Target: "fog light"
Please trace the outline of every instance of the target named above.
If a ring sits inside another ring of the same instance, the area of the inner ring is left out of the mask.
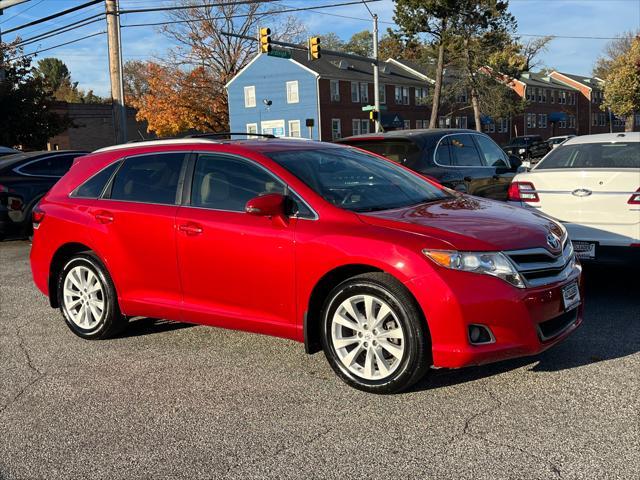
[[[468,328],[468,334],[470,343],[476,345],[483,344],[487,344],[495,342],[495,339],[490,329],[483,325],[470,325]]]

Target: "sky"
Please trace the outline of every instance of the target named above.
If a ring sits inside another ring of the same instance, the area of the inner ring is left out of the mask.
[[[509,9],[518,21],[518,33],[523,40],[534,38],[528,35],[558,35],[570,37],[603,37],[599,38],[556,38],[549,44],[549,49],[540,56],[540,62],[543,66],[581,75],[589,75],[596,60],[611,37],[615,37],[625,32],[640,29],[640,0],[510,0]],[[74,80],[84,90],[92,89],[97,95],[110,96],[106,35],[99,35],[65,46],[60,46],[39,54],[37,58],[58,57],[67,64]],[[172,45],[151,23],[166,20],[165,13],[137,13],[122,16],[122,39],[124,60],[140,60],[161,58]],[[346,39],[356,32],[371,28],[370,16],[364,5],[356,4],[298,14],[298,18],[307,28],[309,32],[322,34],[331,31]],[[5,31],[28,22],[83,3],[88,0],[31,0],[8,9],[0,17],[0,30]],[[2,36],[3,41],[10,41],[17,35],[27,38],[105,11],[102,3],[44,23]],[[55,46],[105,29],[104,20],[24,47],[26,53]],[[368,7],[379,16],[381,33],[393,27],[393,0],[379,0]],[[275,3],[283,8],[316,6],[343,3],[350,0],[282,0]],[[172,0],[120,0],[120,9],[126,9],[173,5]],[[129,24],[145,24],[140,27],[123,27]]]

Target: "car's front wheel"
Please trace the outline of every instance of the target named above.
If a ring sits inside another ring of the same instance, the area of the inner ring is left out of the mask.
[[[99,260],[93,254],[80,254],[66,263],[59,275],[57,289],[59,305],[64,318],[69,328],[77,335],[86,339],[102,339],[111,337],[119,333],[126,324],[126,320],[121,314],[119,309],[114,285],[108,272]]]
[[[419,308],[412,296],[403,285],[390,275],[383,273],[369,273],[354,277],[338,285],[329,295],[323,310],[323,347],[329,363],[340,378],[353,387],[373,393],[395,393],[407,388],[424,376],[431,364],[427,328]]]

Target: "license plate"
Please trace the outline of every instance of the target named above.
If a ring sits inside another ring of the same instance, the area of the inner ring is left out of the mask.
[[[576,255],[579,259],[594,259],[596,255],[595,251],[596,247],[596,244],[592,242],[572,241],[573,245],[574,251]]]
[[[567,311],[578,305],[580,302],[580,294],[578,284],[575,282],[562,288],[563,302],[565,311]]]

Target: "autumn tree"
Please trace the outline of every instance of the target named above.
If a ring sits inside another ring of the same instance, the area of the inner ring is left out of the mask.
[[[222,32],[254,37],[259,26],[268,26],[273,30],[272,38],[302,44],[305,31],[303,26],[297,19],[276,14],[279,7],[267,3],[239,2],[227,0],[204,6],[202,0],[177,0],[177,6],[200,6],[167,12],[168,20],[176,23],[164,26],[161,31],[176,45],[170,52],[168,60],[164,66],[154,63],[135,66],[142,67],[142,75],[128,74],[129,95],[133,105],[141,107],[137,118],[147,120],[151,129],[160,134],[175,134],[188,129],[209,130],[228,129],[228,107],[225,86],[258,52],[257,42],[242,38],[229,36]],[[162,100],[160,92],[166,93],[172,100]]]
[[[602,54],[598,58],[595,63],[593,70],[593,76],[603,79],[607,76],[614,62],[619,56],[624,54],[630,50],[636,37],[640,36],[640,28],[636,31],[629,31],[622,34],[616,39],[607,43]]]
[[[54,99],[49,88],[45,84],[42,78],[34,74],[31,56],[23,56],[23,49],[17,46],[17,41],[8,44],[0,43],[0,67],[5,73],[5,79],[0,82],[0,102],[2,114],[0,118],[0,145],[21,145],[27,148],[39,149],[44,147],[49,138],[58,134],[69,128],[72,124],[68,117],[59,115],[52,111]]]
[[[640,111],[640,35],[634,38],[630,43],[627,50],[620,53],[608,62],[608,70],[604,74],[605,85],[604,90],[604,101],[601,107],[603,110],[610,109],[612,113],[618,116],[627,118],[625,125],[626,131],[633,131],[635,124],[635,113]]]

